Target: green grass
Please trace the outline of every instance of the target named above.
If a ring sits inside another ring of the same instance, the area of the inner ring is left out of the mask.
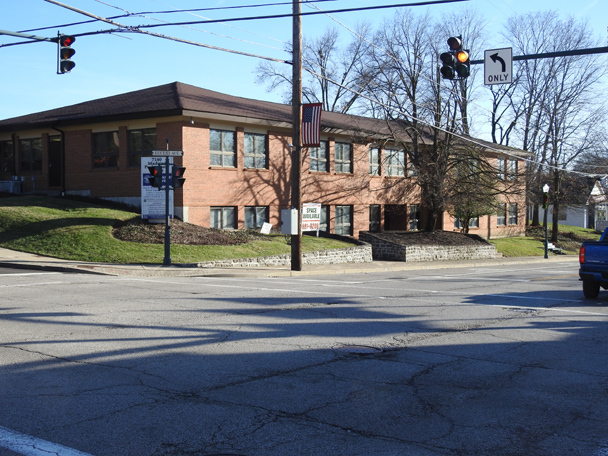
[[[136,213],[68,199],[23,196],[0,198],[0,247],[53,257],[81,261],[112,263],[141,263],[162,264],[164,256],[164,245],[120,241],[112,236],[112,229],[117,223],[137,217]],[[171,258],[173,263],[192,263],[222,259],[245,258],[289,253],[291,249],[282,235],[270,235],[267,240],[258,240],[247,244],[226,246],[184,245],[171,245]],[[322,250],[349,247],[353,244],[331,239],[302,236],[302,251]]]
[[[544,256],[545,246],[544,247],[545,237],[544,227],[529,227],[526,237],[518,237],[495,239],[489,240],[497,249],[501,253],[506,257],[529,256]],[[558,237],[557,246],[563,249],[563,254],[578,254],[581,243],[585,240],[598,240],[601,234],[592,229],[588,229],[572,226],[559,224],[558,229],[559,230]],[[552,224],[548,224],[548,237],[550,242],[551,234]]]

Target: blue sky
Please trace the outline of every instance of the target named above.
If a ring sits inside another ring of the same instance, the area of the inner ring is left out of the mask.
[[[0,79],[0,119],[4,119],[176,81],[239,96],[270,101],[280,101],[279,93],[268,93],[265,86],[256,84],[254,71],[259,59],[133,33],[116,33],[78,37],[74,46],[76,67],[70,74],[56,75],[56,44],[44,42],[16,46],[0,47],[1,64]],[[114,19],[122,25],[137,25],[159,23],[154,20],[181,21],[291,13],[291,0],[62,0],[66,4],[105,18],[125,13],[110,5],[117,5],[129,12],[153,12],[178,9],[223,7],[269,3],[284,3],[270,7],[207,11],[191,14],[183,13]],[[291,18],[283,18],[181,27],[164,27],[148,29],[153,32],[214,46],[280,59],[290,59],[283,51],[284,43],[291,39]],[[586,20],[603,45],[608,46],[608,0],[470,0],[457,4],[413,7],[414,12],[422,14],[427,10],[436,15],[459,8],[474,8],[489,22],[489,30],[499,31],[505,19],[512,15],[541,10],[558,10],[563,18],[569,15]],[[64,25],[86,20],[85,16],[41,0],[20,0],[15,2],[3,1],[0,30],[22,31],[47,27],[51,28],[27,32],[38,36],[56,37],[58,32],[75,34],[113,29],[112,25],[100,22],[77,25]],[[371,21],[374,29],[393,11],[381,10],[335,14],[336,18],[351,28],[363,20]],[[405,4],[409,0],[335,0],[316,4],[324,10],[369,6]],[[313,37],[320,36],[327,27],[336,23],[326,16],[311,16],[303,18],[303,35]],[[496,32],[489,40],[493,49],[510,46]],[[24,40],[14,37],[0,36],[0,45]],[[349,39],[347,30],[342,29],[345,40]],[[303,11],[312,11],[309,7],[303,6]]]

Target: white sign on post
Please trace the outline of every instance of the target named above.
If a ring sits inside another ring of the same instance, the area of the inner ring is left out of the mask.
[[[319,231],[320,222],[321,218],[321,203],[304,203],[302,213],[302,231]]]
[[[165,217],[165,191],[152,187],[148,179],[151,176],[147,166],[163,166],[163,187],[167,184],[168,176],[165,175],[165,169],[166,157],[141,157],[141,219],[164,221]],[[169,210],[170,218],[174,217],[173,189],[170,189],[169,200]],[[169,158],[170,166],[173,162],[173,158]]]
[[[502,49],[486,50],[484,56],[484,81],[485,85],[503,84],[512,83],[513,77],[513,67],[512,48],[504,48]]]

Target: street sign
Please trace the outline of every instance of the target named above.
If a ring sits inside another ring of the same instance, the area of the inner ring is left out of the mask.
[[[503,84],[512,83],[513,67],[512,48],[504,48],[502,49],[486,50],[484,56],[484,84],[486,85]]]
[[[179,157],[183,156],[183,151],[159,150],[153,150],[152,152],[152,156],[155,157],[175,157],[179,156]]]
[[[304,203],[302,213],[302,231],[318,231],[320,226],[321,212],[321,203]]]

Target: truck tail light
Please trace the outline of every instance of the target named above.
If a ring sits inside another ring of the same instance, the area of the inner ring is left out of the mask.
[[[585,262],[585,248],[583,245],[580,249],[579,254],[579,263],[584,264]]]

